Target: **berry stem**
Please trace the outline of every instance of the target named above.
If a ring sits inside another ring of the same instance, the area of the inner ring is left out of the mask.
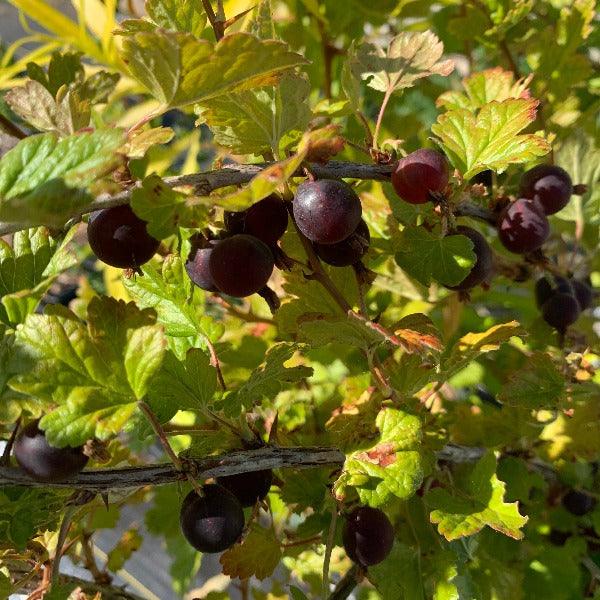
[[[4,449],[2,457],[0,459],[0,464],[4,466],[9,466],[10,462],[10,456],[14,443],[21,421],[21,417],[19,417],[15,423],[14,427]]]
[[[210,354],[211,364],[215,369],[217,374],[217,378],[221,388],[225,392],[227,389],[226,383],[225,383],[221,369],[219,360],[214,346],[212,342],[206,337],[206,341],[208,349]]]
[[[50,588],[54,587],[58,582],[58,578],[60,574],[60,563],[63,553],[63,549],[73,518],[78,507],[74,505],[68,505],[62,519],[59,531],[58,538],[53,559],[50,568]]]
[[[375,130],[373,136],[373,141],[372,145],[373,149],[378,150],[378,139],[382,123],[383,117],[389,101],[391,97],[394,90],[391,85],[386,92],[381,105],[379,113],[377,119]]]
[[[335,503],[332,512],[332,516],[328,533],[323,564],[322,587],[322,597],[326,599],[330,589],[329,570],[332,552],[334,545],[338,514],[338,507]]]
[[[144,400],[138,401],[138,406],[147,418],[160,441],[166,453],[177,470],[181,472],[184,472],[183,464],[172,448],[167,438],[167,436],[156,416],[148,404]],[[204,496],[200,485],[191,474],[185,473],[188,480],[196,492],[201,496]]]

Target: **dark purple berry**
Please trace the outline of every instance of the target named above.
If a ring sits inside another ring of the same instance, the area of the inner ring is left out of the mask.
[[[370,233],[367,225],[362,219],[355,231],[346,239],[334,244],[313,244],[316,254],[326,263],[338,267],[343,267],[352,265],[358,262],[365,255],[369,248],[370,242]]]
[[[235,234],[244,233],[254,236],[270,246],[274,245],[285,233],[288,223],[288,212],[284,202],[279,196],[273,194],[258,202],[245,211],[239,212],[225,212],[225,225],[228,231]]]
[[[274,266],[274,260],[273,255],[269,247],[255,237],[244,234],[238,234],[220,241],[215,245],[209,257],[209,264],[210,274],[218,290],[231,296],[240,297],[248,296],[261,290],[266,284],[272,273]]]
[[[379,509],[368,507],[359,507],[347,516],[342,533],[344,546],[347,554],[353,561],[363,566],[375,565],[383,561],[391,551],[394,540],[394,529],[388,517]]]
[[[392,184],[399,197],[412,204],[423,204],[431,199],[430,193],[442,193],[447,187],[449,180],[449,172],[448,163],[444,155],[434,150],[428,149],[420,149],[399,160],[392,174]]]
[[[542,316],[544,321],[561,333],[564,333],[568,327],[576,321],[580,313],[580,307],[578,302],[574,295],[560,292],[556,292],[542,305]]]
[[[271,469],[258,471],[248,472],[227,476],[217,478],[217,483],[227,489],[236,497],[243,507],[255,506],[256,502],[265,498],[268,493],[272,483],[273,475]]]
[[[555,214],[567,205],[573,192],[573,187],[571,179],[568,173],[560,167],[552,165],[539,165],[524,173],[521,179],[520,186],[520,195],[525,198],[534,199],[538,201],[547,215]]]
[[[529,253],[539,249],[549,237],[550,231],[549,222],[541,207],[537,201],[524,198],[520,198],[507,206],[501,213],[498,224],[498,232],[501,243],[510,251],[519,254]]]
[[[360,199],[351,187],[342,181],[324,179],[320,180],[305,182],[298,187],[293,204],[293,212],[298,228],[310,241],[321,244],[332,244],[340,242],[350,236],[356,229],[361,219],[362,210]]]
[[[136,269],[151,259],[161,243],[148,234],[145,221],[141,220],[128,205],[123,205],[98,211],[92,214],[89,220],[87,230],[89,243],[95,255],[105,263],[114,267],[129,269]]]
[[[587,514],[593,510],[596,504],[596,500],[591,496],[583,492],[575,490],[570,490],[563,496],[562,501],[564,508],[572,514],[578,516],[582,516]]]
[[[592,306],[593,300],[593,291],[591,287],[586,283],[576,279],[572,279],[571,283],[575,295],[579,303],[580,307],[582,311]]]
[[[467,237],[473,242],[473,252],[475,253],[476,259],[468,275],[456,286],[448,286],[450,289],[460,291],[468,290],[482,283],[491,275],[493,268],[493,257],[491,249],[484,237],[477,231],[469,227],[464,226],[460,226],[456,229],[456,233]]]
[[[190,491],[182,503],[180,511],[180,524],[183,535],[192,546],[201,552],[208,553],[222,552],[230,547],[239,539],[244,527],[244,515],[242,507],[239,502],[233,494],[221,486],[213,484],[203,486],[203,497],[199,496],[195,490]]]
[[[187,260],[185,266],[188,275],[194,284],[206,291],[217,291],[214,281],[210,272],[209,261],[213,248],[218,242],[212,241],[207,243],[207,247],[193,247]]]
[[[536,281],[535,286],[535,294],[536,304],[538,308],[541,308],[546,301],[554,294],[554,290],[551,283],[545,275]]]
[[[72,447],[58,448],[50,445],[46,439],[43,431],[38,428],[38,421],[31,423],[19,431],[14,443],[13,452],[16,459],[21,468],[34,479],[45,482],[59,482],[79,473],[84,468],[88,461],[88,457],[84,454],[82,447]]]

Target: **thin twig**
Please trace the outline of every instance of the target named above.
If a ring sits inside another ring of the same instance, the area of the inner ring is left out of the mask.
[[[142,400],[138,401],[138,406],[147,418],[160,441],[166,453],[177,470],[181,472],[184,471],[182,462],[173,450],[161,425],[154,413],[148,404]],[[185,475],[192,486],[201,497],[203,495],[202,488],[193,476],[187,471]]]
[[[333,593],[329,596],[329,600],[346,600],[350,595],[356,586],[361,582],[364,577],[364,572],[358,565],[354,565],[338,583]]]
[[[21,417],[19,417],[15,423],[14,427],[4,449],[2,457],[0,459],[0,464],[6,466],[10,465],[10,456],[14,442],[16,438],[21,421]]]
[[[329,570],[335,535],[338,515],[338,508],[336,503],[332,511],[332,517],[329,528],[323,564],[322,587],[322,595],[325,599],[329,593],[330,586],[329,577]]]
[[[0,112],[0,130],[2,130],[9,135],[21,140],[26,138],[27,134],[22,131],[7,118],[2,114]]]
[[[224,24],[225,20],[220,20],[215,13],[212,7],[210,0],[202,0],[203,5],[209,21],[213,29],[217,43],[224,35]]]
[[[217,378],[221,388],[225,392],[227,389],[226,383],[225,383],[221,369],[219,360],[214,346],[210,339],[206,336],[206,341],[208,349],[209,349],[211,364],[215,369],[217,374]]]
[[[63,549],[73,517],[78,507],[74,505],[67,506],[61,522],[53,560],[50,569],[50,588],[54,587],[57,585],[60,572],[60,563],[63,553]]]

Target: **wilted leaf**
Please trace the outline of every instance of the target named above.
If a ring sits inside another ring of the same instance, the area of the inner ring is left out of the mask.
[[[422,434],[421,423],[418,417],[397,409],[388,407],[382,409],[377,416],[376,425],[379,430],[379,439],[376,444],[365,450],[354,452],[347,457],[343,471],[333,487],[338,498],[344,498],[348,486],[354,487],[361,501],[371,506],[380,506],[386,503],[392,495],[404,500],[414,494],[421,484],[425,473],[424,459],[421,454],[420,445]]]
[[[381,92],[389,93],[413,86],[418,79],[428,77],[434,74],[446,76],[450,74],[454,68],[453,60],[440,60],[444,51],[443,43],[430,31],[424,32],[403,32],[392,39],[386,51],[370,43],[365,43],[361,45],[352,52],[350,60],[351,69],[357,78],[361,78],[368,81],[369,86]]]

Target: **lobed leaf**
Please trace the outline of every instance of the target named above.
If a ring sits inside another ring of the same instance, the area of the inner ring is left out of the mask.
[[[422,227],[407,226],[400,233],[395,242],[396,253],[395,258],[397,264],[409,275],[424,285],[429,285],[433,280],[446,285],[457,285],[467,276],[475,260],[475,255],[472,249],[474,244],[465,236],[457,235],[442,237],[429,232]]]
[[[454,62],[450,60],[441,60],[444,48],[443,44],[433,32],[429,31],[423,32],[403,32],[392,39],[385,51],[371,43],[363,43],[358,48],[351,50],[350,61],[351,70],[357,79],[367,80],[369,86],[377,90],[388,94],[413,86],[418,79],[428,77],[435,74],[445,76],[449,75],[454,70]],[[350,90],[348,84],[345,89]]]
[[[85,188],[117,166],[121,160],[117,152],[123,141],[123,132],[117,128],[75,135],[59,140],[56,135],[50,133],[31,136],[21,141],[0,159],[0,219],[26,226],[42,224],[49,226],[62,226],[71,215],[91,200]]]
[[[307,63],[303,57],[288,50],[284,43],[272,40],[261,40],[249,34],[239,33],[227,35],[215,45],[208,41],[195,38],[191,35],[139,26],[133,27],[130,25],[120,31],[123,38],[123,58],[132,74],[160,103],[163,109],[200,103],[225,94],[273,84],[285,70]]]
[[[505,484],[496,477],[496,459],[492,452],[488,452],[473,468],[466,484],[453,494],[442,488],[436,488],[427,492],[426,501],[433,509],[430,515],[431,522],[438,525],[438,532],[450,541],[475,534],[486,526],[515,539],[523,539],[522,529],[529,519],[519,513],[517,503],[504,502]]]
[[[529,162],[548,153],[550,149],[548,142],[540,135],[519,133],[534,121],[539,101],[532,99],[517,98],[505,100],[501,102],[494,101],[484,105],[476,115],[466,108],[454,109],[439,116],[437,122],[431,128],[436,137],[435,140],[445,152],[453,166],[459,170],[465,179],[469,179],[485,169],[502,172],[511,164]]]

